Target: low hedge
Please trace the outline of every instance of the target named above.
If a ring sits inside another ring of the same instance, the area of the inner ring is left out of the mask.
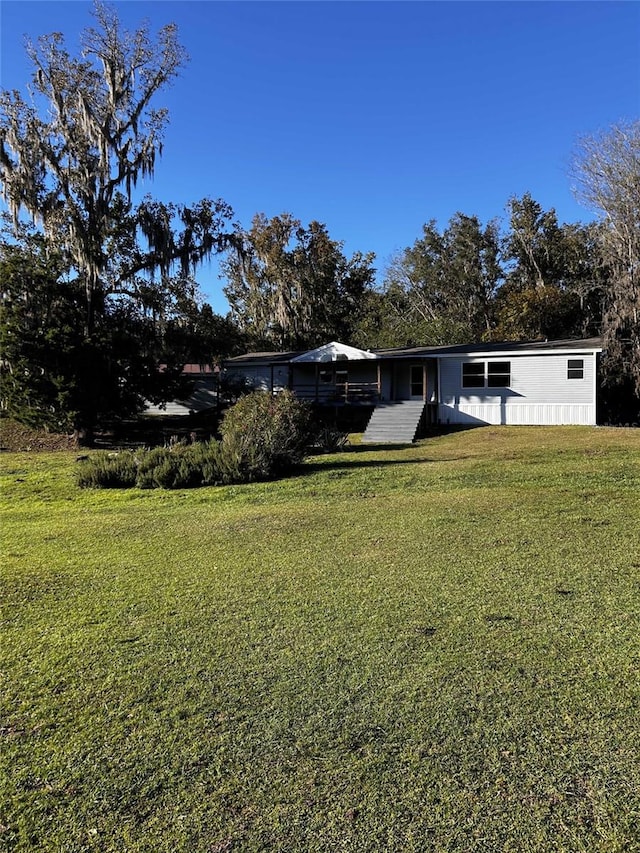
[[[221,439],[187,445],[179,444],[169,447],[114,453],[100,452],[83,461],[77,477],[78,486],[85,488],[148,488],[182,489],[213,485],[224,485],[272,479],[286,475],[302,462],[309,446],[313,442],[309,407],[286,391],[276,396],[261,392],[245,396],[226,413],[221,426]]]

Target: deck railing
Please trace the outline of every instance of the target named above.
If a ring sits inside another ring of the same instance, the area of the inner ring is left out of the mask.
[[[377,382],[348,382],[336,384],[314,383],[301,384],[296,382],[293,389],[297,396],[303,399],[321,403],[334,404],[375,404],[379,398],[379,391]]]

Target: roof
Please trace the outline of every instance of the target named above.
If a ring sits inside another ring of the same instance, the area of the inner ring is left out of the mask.
[[[185,363],[182,368],[182,375],[196,375],[198,376],[219,373],[219,368],[216,366],[212,367],[210,364],[192,363]],[[165,372],[167,369],[167,364],[162,363],[157,366],[161,372]]]
[[[568,350],[601,350],[603,345],[601,337],[595,337],[587,339],[568,339],[552,341],[512,341],[421,347],[405,347],[373,350],[380,358],[395,357],[407,357],[428,356],[439,357],[469,354],[477,355],[482,354],[545,352]]]
[[[213,376],[209,374],[194,382],[190,395],[185,399],[168,401],[163,405],[148,403],[145,409],[145,415],[168,416],[185,415],[209,410],[218,405],[217,385]]]
[[[293,358],[292,361],[297,363],[306,362],[326,362],[346,360],[351,361],[358,361],[378,358],[375,354],[368,350],[363,350],[334,341],[327,344],[304,353]]]
[[[553,341],[513,341],[419,347],[405,347],[378,349],[367,351],[360,351],[335,342],[310,351],[249,353],[224,360],[227,366],[248,366],[260,364],[270,365],[297,362],[322,360],[321,356],[324,350],[347,352],[351,355],[350,361],[357,357],[355,353],[362,352],[361,358],[371,359],[433,357],[450,357],[467,354],[472,355],[510,354],[563,351],[601,351],[603,346],[602,338],[594,337],[587,339],[569,339]]]
[[[208,364],[192,363],[184,364],[182,371],[183,375],[193,375],[210,374],[219,373],[219,367],[213,367]]]
[[[305,351],[295,351],[293,352],[267,352],[249,353],[225,359],[225,365],[236,365],[267,364],[287,363],[298,356],[303,355]]]

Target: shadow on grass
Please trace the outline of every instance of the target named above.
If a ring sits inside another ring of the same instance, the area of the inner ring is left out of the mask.
[[[417,447],[415,442],[398,443],[394,442],[367,443],[349,444],[341,452],[353,454],[361,453],[378,452],[393,450],[404,450]],[[419,442],[444,436],[478,429],[486,426],[486,424],[458,424],[460,425],[439,426],[430,428],[423,434],[419,435],[416,441]]]
[[[448,458],[438,457],[438,459],[425,458],[395,459],[371,459],[365,460],[343,459],[339,461],[315,462],[308,462],[291,476],[303,476],[311,472],[357,469],[375,468],[427,462],[455,462],[469,457],[463,454]],[[340,452],[352,456],[365,453],[369,454],[412,449],[416,449],[416,443],[372,443],[349,445]],[[418,440],[423,440],[476,429],[483,425],[471,424],[467,425],[459,425],[443,426],[430,430]],[[325,459],[335,454],[327,454],[320,457]]]
[[[303,467],[291,473],[289,477],[302,477],[310,474],[326,471],[369,469],[398,466],[411,464],[452,462],[456,462],[468,458],[466,455],[457,455],[449,458],[438,457],[437,459],[425,457],[402,459],[361,459],[319,462],[306,462]]]
[[[347,445],[342,452],[349,453],[353,453],[378,452],[394,450],[405,450],[416,447],[416,445],[412,443],[382,443],[372,444],[365,444]]]
[[[345,460],[338,462],[329,462],[325,463],[317,462],[305,463],[304,467],[297,470],[289,476],[294,477],[301,477],[306,476],[311,473],[317,473],[328,471],[345,470],[343,471],[372,468],[378,468],[411,464],[415,464],[419,461],[433,461],[431,460],[399,459],[397,460]]]

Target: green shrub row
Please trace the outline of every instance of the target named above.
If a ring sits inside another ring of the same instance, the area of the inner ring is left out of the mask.
[[[286,475],[302,462],[310,446],[316,451],[338,449],[346,438],[340,434],[314,433],[311,427],[309,407],[286,391],[276,396],[264,393],[246,395],[227,412],[221,425],[221,440],[194,444],[114,453],[100,452],[83,461],[77,477],[78,485],[84,488],[151,488],[182,489],[213,485],[224,485],[272,479]]]
[[[219,473],[218,459],[219,453],[218,441],[205,444],[179,445],[169,448],[156,448],[149,450],[127,450],[116,453],[99,452],[83,462],[77,476],[78,486],[85,488],[127,488],[136,487],[145,489],[156,488],[190,488],[207,485],[221,484],[223,480]]]

